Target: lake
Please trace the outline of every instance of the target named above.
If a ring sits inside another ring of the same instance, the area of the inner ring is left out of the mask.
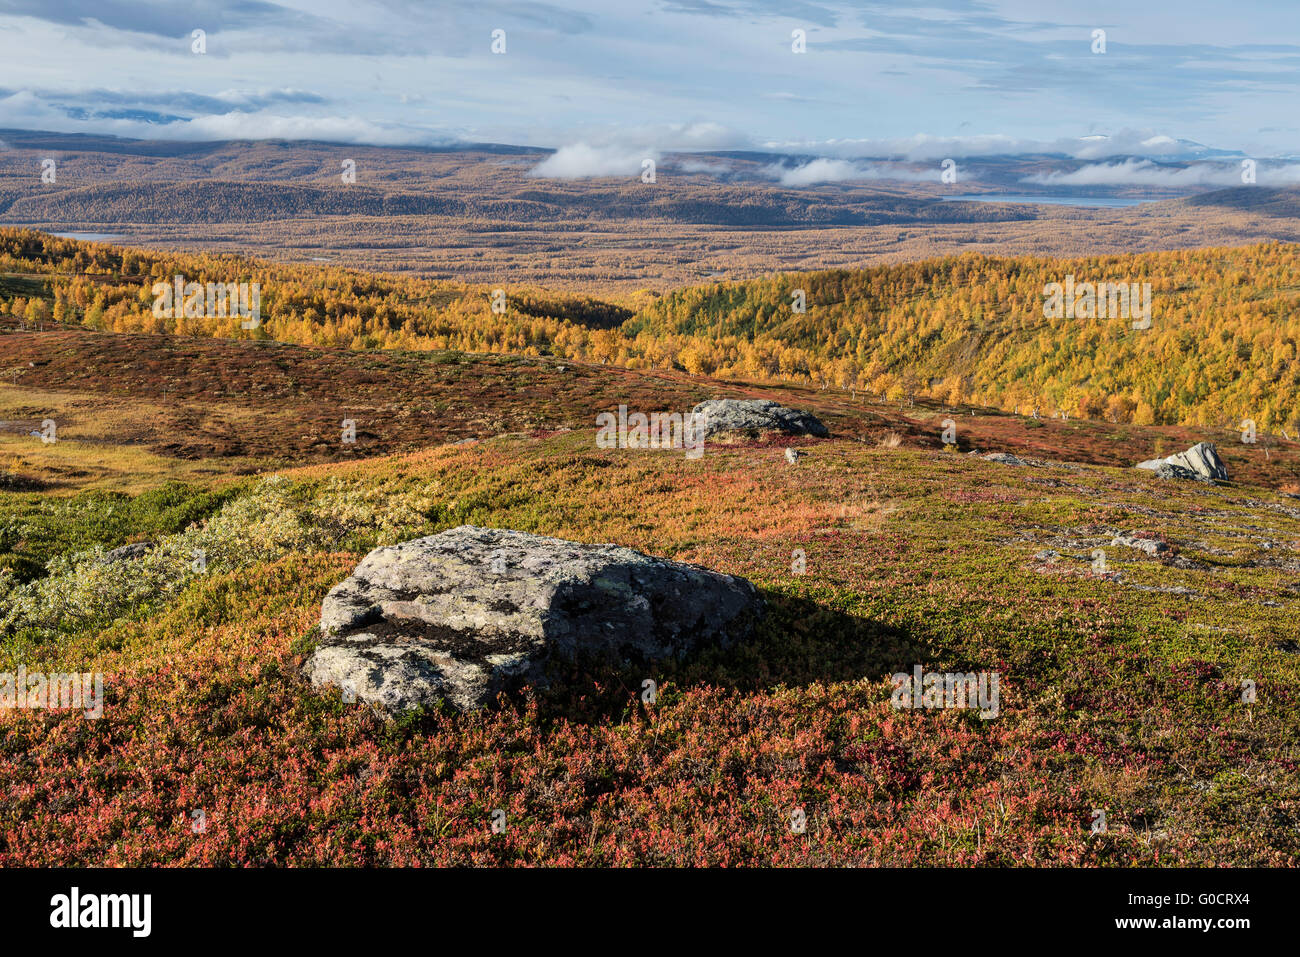
[[[93,242],[109,242],[125,238],[127,238],[120,234],[85,232],[58,232],[50,234],[58,237]]]
[[[1011,194],[968,194],[970,195],[942,196],[943,201],[997,202],[1060,205],[1083,207],[1094,207],[1117,208],[1134,206],[1151,200],[1129,198],[1025,195]]]

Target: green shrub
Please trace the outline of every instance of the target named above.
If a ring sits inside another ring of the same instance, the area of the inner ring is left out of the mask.
[[[10,567],[0,565],[6,584],[0,595],[0,636],[23,634],[39,638],[100,627],[120,617],[157,606],[174,598],[196,576],[208,570],[227,571],[275,560],[294,551],[364,550],[431,531],[429,515],[438,514],[439,504],[424,494],[348,485],[333,478],[319,489],[294,485],[280,476],[270,476],[224,505],[208,519],[189,523],[184,531],[157,537],[156,545],[141,558],[109,562],[103,544],[51,557],[44,577],[32,575],[32,560],[13,555]],[[100,516],[114,512],[145,517],[141,526],[117,519],[117,538],[187,522],[211,503],[185,494],[181,489],[162,489],[131,500],[108,496],[109,507],[97,509]],[[103,526],[89,520],[85,527]]]

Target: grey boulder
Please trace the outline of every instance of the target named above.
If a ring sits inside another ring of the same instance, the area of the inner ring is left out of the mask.
[[[547,663],[553,658],[593,658],[617,665],[679,656],[702,643],[726,644],[747,635],[763,608],[749,581],[608,544],[588,545],[515,531],[464,526],[370,552],[347,579],[332,588],[322,604],[321,640],[303,669],[315,686],[337,686],[348,697],[398,710],[445,701],[460,709],[479,708],[518,683],[544,684]]]
[[[824,437],[829,434],[825,425],[809,413],[783,406],[772,400],[711,399],[697,404],[692,412],[704,415],[704,429],[706,437],[729,432],[757,433],[768,432]]]
[[[1020,466],[1025,466],[1029,464],[1024,460],[1013,454],[1000,452],[996,452],[982,456],[985,460],[1007,465]]]
[[[1184,451],[1164,458],[1145,461],[1138,464],[1137,468],[1155,471],[1162,478],[1198,478],[1205,481],[1228,480],[1228,472],[1213,443],[1201,442]]]

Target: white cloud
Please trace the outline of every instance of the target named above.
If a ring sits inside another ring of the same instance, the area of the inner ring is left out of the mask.
[[[782,185],[796,187],[865,179],[864,169],[856,164],[843,160],[820,158],[794,168],[786,168],[778,165],[771,168],[771,173]]]
[[[685,151],[694,150],[701,151],[727,149],[744,149],[752,147],[752,140],[730,127],[714,122],[709,121],[684,124],[672,124],[665,127],[650,140],[659,144],[664,148]]]
[[[1183,188],[1209,186],[1243,186],[1241,165],[1239,161],[1194,163],[1186,166],[1162,166],[1147,160],[1129,160],[1117,163],[1085,165],[1074,171],[1031,175],[1023,181],[1041,185],[1072,186],[1152,186]],[[1256,171],[1256,182],[1261,185],[1285,185],[1300,182],[1300,165],[1272,166],[1258,165]]]
[[[29,91],[21,91],[0,100],[0,127],[61,132],[97,133],[133,138],[196,141],[239,139],[247,140],[280,139],[310,140],[388,146],[442,145],[456,141],[457,137],[425,129],[373,121],[362,117],[306,114],[286,115],[264,111],[234,111],[163,122],[107,117],[73,118]]]
[[[596,148],[633,150],[647,148],[652,145],[661,152],[704,152],[722,150],[745,150],[754,148],[753,141],[731,127],[710,121],[698,121],[687,123],[642,124],[634,126],[586,126],[557,130],[550,136],[534,137],[525,145],[546,146],[554,148],[583,144]]]
[[[910,182],[937,181],[941,175],[938,169],[919,171],[903,167],[860,164],[840,159],[819,158],[795,167],[787,167],[780,164],[774,164],[765,168],[764,173],[788,187],[799,187],[830,183],[871,180],[892,180]]]
[[[653,149],[639,149],[620,146],[596,146],[586,143],[577,143],[561,147],[531,170],[527,175],[540,178],[573,179],[597,177],[614,177],[639,176],[646,158],[658,162],[659,152]]]
[[[1208,151],[1201,145],[1146,131],[1123,130],[1115,134],[1062,138],[1054,140],[1034,140],[998,134],[980,134],[944,137],[921,134],[899,139],[837,139],[822,141],[775,141],[764,144],[766,148],[782,152],[815,154],[843,159],[894,158],[916,161],[933,161],[948,158],[1034,154],[1055,154],[1085,160],[1116,156],[1135,155],[1174,159],[1189,159],[1203,156]]]
[[[231,113],[203,116],[169,125],[183,127],[183,136],[177,138],[208,140],[241,139],[307,139],[381,145],[424,145],[448,141],[449,137],[437,135],[424,130],[405,129],[353,116],[290,116],[236,111]]]

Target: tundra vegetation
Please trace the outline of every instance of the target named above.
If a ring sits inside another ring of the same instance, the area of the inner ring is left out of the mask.
[[[341,337],[404,328],[355,313],[361,303],[413,324],[402,352],[345,352],[256,340],[278,327],[191,341],[125,330],[151,316],[139,293],[147,276],[229,271],[229,263],[68,243],[8,230],[4,270],[42,277],[5,295],[63,307],[57,328],[35,332],[4,324],[0,397],[0,671],[103,672],[104,717],[55,710],[0,713],[0,865],[630,864],[1293,865],[1300,863],[1300,650],[1296,643],[1300,524],[1295,443],[1244,445],[1216,432],[1232,482],[1167,482],[1133,464],[1184,449],[1213,428],[1082,418],[1040,420],[894,393],[892,402],[797,382],[721,382],[669,368],[674,343],[762,342],[791,276],[681,293],[600,329],[554,316],[487,356],[454,351],[492,334],[486,296],[456,292],[442,314],[406,296],[439,288],[419,281],[250,263],[247,279],[262,281],[264,315],[288,308],[287,290],[325,307],[327,284],[349,275],[333,321]],[[394,717],[308,685],[300,669],[316,646],[322,598],[373,548],[467,524],[629,547],[750,579],[771,610],[751,640],[644,669],[600,670],[564,663],[545,692],[511,694],[472,714],[431,707]],[[721,393],[771,399],[817,414],[830,438],[774,436],[681,451],[597,447],[595,415],[619,406],[681,410]],[[1040,323],[1043,279],[1064,264],[965,258],[816,279],[807,317],[831,331],[865,295],[949,289],[949,314],[1017,292]],[[1216,323],[1237,344],[1285,329],[1293,246],[1176,254],[1194,264],[1241,256],[1241,279],[1182,288],[1185,303],[1240,302],[1242,313]],[[892,707],[892,674],[997,673],[999,712]],[[357,447],[341,447],[334,404],[340,384],[359,387],[370,414]],[[1057,336],[1097,337],[1096,370],[1126,354],[1101,348],[1110,328],[1036,330],[1034,369],[1050,368]],[[1123,260],[1117,273],[1162,285],[1179,267],[1155,254]],[[53,445],[27,433],[53,405],[68,422]],[[1239,359],[1239,376],[1285,392],[1289,380]],[[98,331],[86,329],[77,290],[103,299]],[[1222,344],[1209,333],[1176,355],[1193,365]],[[1074,264],[1073,274],[1116,275],[1116,263]],[[607,340],[626,356],[564,353]],[[650,359],[633,351],[660,336],[669,352]],[[533,328],[508,312],[497,331]],[[107,554],[126,543],[148,544],[127,558]],[[1012,452],[1018,465],[966,453]],[[147,410],[166,424],[157,434],[140,421]],[[955,441],[941,440],[943,418],[955,421]]]

